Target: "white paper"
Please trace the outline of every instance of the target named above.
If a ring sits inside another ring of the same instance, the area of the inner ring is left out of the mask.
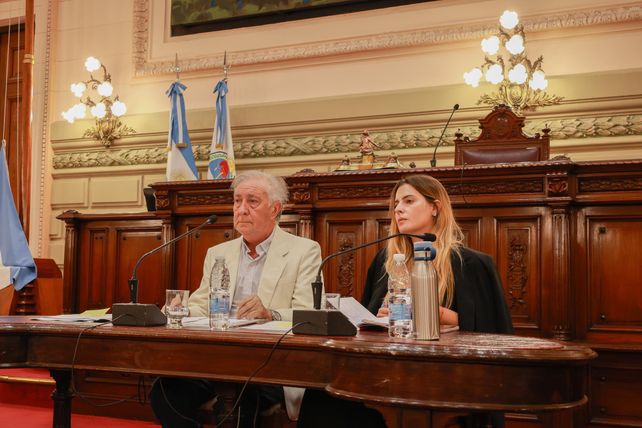
[[[340,310],[355,326],[359,326],[364,320],[377,320],[377,318],[369,311],[355,299],[352,297],[342,297],[340,303]]]
[[[76,314],[61,314],[63,315],[47,316],[43,316],[31,318],[32,320],[39,321],[45,321],[68,322],[106,322],[111,321],[113,315],[109,314],[105,314],[98,316],[91,316]]]
[[[269,332],[273,332],[282,333],[287,331],[292,328],[292,321],[270,321],[264,323],[241,326],[240,329],[244,330],[248,330]]]
[[[186,317],[182,319],[182,324],[184,327],[195,328],[205,328],[209,329],[209,317]],[[234,328],[251,324],[263,321],[256,319],[242,319],[230,318],[229,321],[228,328]]]

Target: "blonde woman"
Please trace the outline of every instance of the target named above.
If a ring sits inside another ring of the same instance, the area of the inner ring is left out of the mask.
[[[392,191],[390,203],[391,235],[399,232],[414,234],[432,233],[436,235],[437,258],[433,261],[438,275],[438,284],[442,304],[440,308],[440,320],[442,324],[459,325],[460,330],[496,333],[509,333],[513,331],[510,315],[506,306],[502,286],[490,256],[467,248],[462,243],[462,233],[454,218],[449,196],[439,181],[427,175],[413,175],[400,180]],[[351,428],[357,426],[379,428],[387,426],[381,414],[359,402],[355,402],[332,397],[322,391],[307,390],[303,402],[298,428]],[[369,269],[362,302],[371,312],[380,316],[387,315],[388,309],[382,306],[387,293],[388,271],[392,266],[394,253],[405,254],[408,267],[412,267],[413,243],[411,239],[398,237],[389,240],[388,245],[377,254]],[[504,426],[503,414],[498,413],[480,413],[463,417],[457,422],[463,427]]]
[[[459,330],[496,333],[509,333],[513,331],[510,315],[507,309],[500,280],[491,257],[466,247],[462,243],[463,235],[455,220],[449,196],[441,183],[432,177],[425,175],[412,175],[400,180],[393,189],[390,200],[390,234],[401,233],[420,234],[428,232],[436,235],[437,258],[433,261],[438,277],[438,285],[441,302],[440,319],[442,324],[459,325]],[[386,248],[381,250],[374,259],[368,271],[362,302],[371,312],[381,317],[389,314],[384,302],[387,293],[388,271],[393,265],[392,255],[396,253],[405,254],[408,268],[412,269],[413,239],[405,237],[398,237],[389,240]]]

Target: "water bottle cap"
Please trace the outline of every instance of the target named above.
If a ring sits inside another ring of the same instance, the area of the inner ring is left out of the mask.
[[[405,261],[405,255],[401,253],[397,253],[393,255],[393,259],[395,263],[404,263]]]
[[[420,241],[414,243],[414,261],[425,261],[434,260],[436,256],[436,250],[430,241]]]

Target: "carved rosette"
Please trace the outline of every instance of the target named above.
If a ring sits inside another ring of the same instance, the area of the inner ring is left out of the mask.
[[[311,201],[311,194],[309,188],[309,183],[296,183],[289,186],[290,198],[293,203],[298,204],[307,203]]]
[[[548,183],[548,196],[568,196],[569,186],[568,177],[549,177],[547,181]]]
[[[526,291],[528,280],[528,273],[527,269],[528,253],[527,236],[527,232],[521,231],[512,231],[508,251],[508,257],[507,288],[509,300],[509,306],[512,313],[524,313],[527,304],[526,299]]]
[[[352,295],[355,270],[355,252],[350,252],[339,257],[338,274],[338,287],[337,291],[342,295]],[[356,238],[354,233],[339,233],[337,237],[339,244],[338,252],[354,247],[355,245]]]
[[[156,190],[155,192],[156,204],[156,208],[157,210],[162,209],[160,210],[169,208],[169,200],[168,191],[164,190]]]

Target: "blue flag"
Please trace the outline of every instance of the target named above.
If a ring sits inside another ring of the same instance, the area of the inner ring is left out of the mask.
[[[176,80],[165,93],[170,99],[170,116],[168,142],[168,158],[166,176],[168,181],[193,180],[198,180],[198,173],[189,136],[185,115],[185,106],[183,92],[187,87]]]
[[[216,103],[216,125],[211,144],[208,169],[208,179],[231,179],[235,177],[235,163],[232,138],[230,121],[229,120],[229,109],[227,101],[228,86],[226,80],[221,80],[216,85],[213,92],[217,94]]]
[[[3,140],[0,144],[0,290],[13,283],[15,290],[20,290],[35,279],[37,275],[36,267],[17,213],[13,198],[8,175],[8,168],[5,155],[5,145]]]

